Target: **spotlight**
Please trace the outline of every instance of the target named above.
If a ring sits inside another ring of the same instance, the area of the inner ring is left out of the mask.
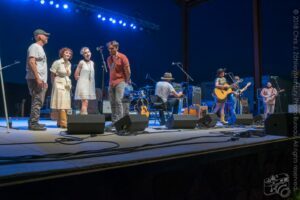
[[[50,1],[49,4],[52,5],[54,4],[54,1]]]
[[[113,19],[112,22],[114,25],[116,22],[116,20]]]
[[[127,25],[124,21],[123,26],[125,27]]]
[[[102,17],[102,21],[105,21],[107,19],[104,17]]]
[[[61,6],[58,4],[56,4],[55,7],[58,8]]]
[[[110,16],[109,21],[113,21],[113,17],[112,19]]]
[[[97,17],[98,18],[100,19],[101,18],[101,14],[98,14]]]
[[[68,9],[68,5],[66,4],[64,4],[63,7],[64,9]]]
[[[136,26],[131,27],[134,29],[136,29]]]
[[[45,4],[45,0],[41,0],[40,2],[43,6]]]
[[[124,22],[121,20],[119,20],[119,24],[122,24]]]

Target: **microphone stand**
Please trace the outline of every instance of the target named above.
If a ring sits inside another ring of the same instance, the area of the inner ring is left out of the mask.
[[[5,114],[7,129],[7,133],[11,132],[9,131],[9,127],[10,129],[9,124],[8,112],[7,110],[6,97],[4,85],[3,76],[2,70],[10,67],[20,63],[19,61],[15,61],[15,62],[6,66],[2,67],[1,58],[0,59],[0,74],[1,84],[3,97],[3,101]]]
[[[193,81],[195,80],[183,69],[183,65],[180,63],[175,63],[176,66],[186,75],[187,79],[187,98],[188,110],[188,114],[190,113],[189,102],[188,94],[189,92],[189,82],[190,80]]]
[[[103,115],[103,105],[105,90],[105,73],[109,72],[107,70],[107,68],[103,53],[103,48],[100,47],[99,50],[101,56],[102,62],[102,79],[101,88],[102,92],[101,107],[101,112]]]

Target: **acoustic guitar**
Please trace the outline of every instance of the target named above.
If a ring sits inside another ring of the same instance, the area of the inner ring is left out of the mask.
[[[139,108],[141,109],[140,114],[143,115],[144,115],[149,118],[150,114],[150,112],[148,110],[147,106],[143,105]]]
[[[272,94],[269,96],[263,98],[264,103],[268,103],[273,100],[274,100],[275,97],[280,93],[285,91],[286,90],[282,89],[278,91],[277,94]]]
[[[223,85],[228,87],[226,88],[228,89],[224,89],[216,88],[214,90],[214,94],[217,98],[218,100],[225,101],[225,100],[227,97],[227,95],[231,94],[233,92],[232,89],[234,86],[235,88],[237,84],[243,82],[243,79],[241,79],[237,81],[230,85],[226,83],[226,84]]]

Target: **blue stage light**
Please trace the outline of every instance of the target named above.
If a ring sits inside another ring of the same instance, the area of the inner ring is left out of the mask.
[[[101,18],[101,14],[98,14],[97,17],[98,18],[100,19]]]
[[[41,0],[40,2],[43,6],[45,4],[45,0]]]
[[[58,4],[56,4],[55,7],[58,8],[61,6]]]
[[[136,29],[136,26],[131,27],[134,29]]]
[[[102,17],[102,21],[105,21],[107,19],[104,17]]]
[[[134,25],[135,24],[130,24],[130,27],[133,27]]]
[[[123,26],[125,27],[127,25],[124,21]]]
[[[49,4],[52,5],[54,4],[54,1],[50,1]]]
[[[119,24],[122,24],[124,22],[121,20],[119,20]]]
[[[64,9],[68,9],[68,5],[66,4],[64,4],[63,7]]]
[[[116,22],[116,20],[113,19],[112,22],[114,25]]]
[[[113,17],[112,19],[110,16],[109,21],[113,21]]]

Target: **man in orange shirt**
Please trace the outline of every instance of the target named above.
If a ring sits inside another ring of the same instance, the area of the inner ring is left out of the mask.
[[[122,101],[124,96],[124,91],[126,84],[130,84],[130,78],[131,72],[129,62],[127,57],[123,54],[119,52],[118,53],[119,47],[119,43],[116,41],[111,41],[107,43],[107,47],[110,54],[110,55],[107,59],[107,61],[110,73],[109,86],[109,97],[111,106],[112,114],[112,121],[113,123],[117,121],[123,117],[124,115],[124,110]]]

